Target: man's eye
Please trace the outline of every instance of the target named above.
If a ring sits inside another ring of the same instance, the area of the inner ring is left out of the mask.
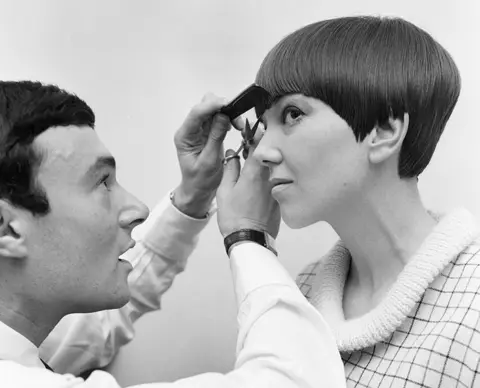
[[[108,190],[109,186],[109,181],[110,175],[108,174],[104,174],[106,175],[103,175],[101,179],[100,179],[98,183],[100,185],[104,185]]]

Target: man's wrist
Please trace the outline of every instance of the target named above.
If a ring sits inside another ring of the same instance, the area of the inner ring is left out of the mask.
[[[233,226],[221,226],[220,229],[223,238],[225,238],[235,232],[237,232],[241,230],[247,230],[245,229],[253,230],[261,232],[268,231],[267,228],[268,229],[264,224],[252,222],[251,220],[244,222],[238,222],[238,219],[235,224],[237,225]]]
[[[181,212],[186,215],[193,218],[199,219],[208,218],[210,208],[215,195],[214,193],[204,192],[194,192],[186,190],[179,186],[172,192],[170,197],[173,205]]]
[[[224,245],[228,256],[230,256],[230,253],[233,247],[241,243],[252,242],[260,245],[268,249],[276,255],[278,255],[275,246],[275,239],[265,231],[260,231],[252,229],[240,229],[228,235],[224,238]]]

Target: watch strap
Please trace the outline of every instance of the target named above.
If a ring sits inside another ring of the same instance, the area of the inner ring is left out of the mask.
[[[241,229],[228,235],[224,239],[224,245],[228,256],[230,254],[230,250],[235,243],[247,241],[257,243],[272,251],[276,255],[278,255],[275,246],[275,240],[267,232],[250,229]]]

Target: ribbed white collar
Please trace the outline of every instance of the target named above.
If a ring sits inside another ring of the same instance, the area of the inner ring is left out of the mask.
[[[349,352],[368,347],[385,340],[398,328],[419,301],[427,288],[446,266],[480,234],[480,230],[474,217],[467,210],[459,208],[442,217],[438,216],[439,221],[432,232],[427,238],[414,256],[407,264],[386,296],[379,305],[365,315],[349,320],[345,320],[342,301],[345,282],[349,270],[351,257],[349,252],[342,241],[338,241],[317,266],[316,275],[313,281],[311,303],[319,310],[330,325],[336,337],[339,350]]]

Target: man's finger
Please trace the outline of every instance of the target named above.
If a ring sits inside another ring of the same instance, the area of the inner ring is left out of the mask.
[[[221,114],[216,114],[213,119],[207,141],[203,150],[201,154],[208,158],[211,156],[217,160],[222,149],[222,145],[228,131],[230,127],[230,122],[229,118],[225,115]]]
[[[264,134],[264,131],[259,127],[256,132],[253,139],[253,144],[250,145],[249,151],[249,155],[253,155],[253,154],[255,150],[259,144]]]
[[[240,158],[237,156],[226,160],[225,164],[224,169],[222,180],[220,185],[218,191],[222,191],[234,187],[239,178],[241,166],[240,165]],[[225,156],[226,158],[234,154],[234,150],[230,149],[226,151]]]
[[[231,122],[234,127],[235,128],[240,131],[242,131],[245,126],[245,120],[241,117],[243,116],[239,116],[235,118],[234,118]]]
[[[179,130],[179,136],[182,137],[188,136],[193,133],[193,134],[198,133],[198,131],[203,122],[205,121],[221,108],[221,107],[225,105],[226,101],[225,99],[211,95],[213,96],[204,97],[203,101],[193,107],[188,114]]]

